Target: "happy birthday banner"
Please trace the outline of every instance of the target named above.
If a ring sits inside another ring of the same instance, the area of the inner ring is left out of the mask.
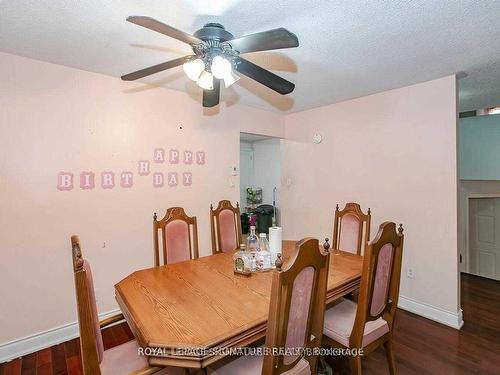
[[[176,187],[182,184],[184,186],[191,186],[193,181],[193,176],[191,171],[181,172],[169,172],[166,174],[162,172],[155,172],[151,173],[151,164],[149,160],[138,160],[138,166],[137,175],[143,177],[151,175],[152,187],[159,188],[165,186],[172,187]],[[131,188],[134,184],[134,172],[130,171],[123,171],[116,174],[112,171],[102,171],[100,174],[99,184],[102,189],[113,189],[118,183],[121,188]],[[205,151],[199,151],[195,152],[187,150],[181,152],[176,149],[170,149],[168,153],[168,163],[174,165],[182,164],[188,166],[195,164],[200,165],[205,165]],[[60,191],[70,191],[74,189],[78,181],[73,172],[62,171],[57,174],[57,189]],[[93,171],[82,171],[79,175],[79,188],[83,190],[93,190],[96,186],[96,173]],[[167,161],[167,155],[164,149],[158,148],[153,151],[153,163],[162,164]]]

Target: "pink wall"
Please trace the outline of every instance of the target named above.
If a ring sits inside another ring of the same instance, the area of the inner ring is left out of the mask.
[[[71,265],[70,234],[81,235],[84,254],[93,265],[99,311],[105,312],[116,308],[113,284],[134,270],[152,265],[152,215],[155,210],[162,216],[166,207],[183,204],[189,214],[198,216],[201,256],[210,254],[209,205],[221,199],[239,200],[239,177],[230,177],[230,165],[239,165],[239,131],[283,137],[284,116],[238,105],[223,106],[217,116],[204,116],[200,102],[183,93],[159,88],[145,89],[141,83],[123,83],[119,79],[0,53],[0,194],[2,201],[0,216],[1,261],[0,266],[0,292],[3,307],[0,311],[0,343],[76,321],[75,295]],[[188,164],[153,163],[154,148],[205,151],[206,165]],[[176,173],[192,172],[192,185],[153,187],[153,172]],[[125,188],[116,180],[114,189],[102,189],[100,173],[105,171],[113,171],[117,179],[124,170],[133,172],[133,187]],[[56,186],[57,173],[70,170],[75,175],[74,188],[69,191],[59,191]],[[96,188],[89,190],[80,189],[80,171],[94,171]],[[138,176],[139,160],[150,160],[150,175]]]
[[[410,264],[415,270],[415,279],[402,279],[402,296],[442,311],[457,315],[457,244],[456,125],[455,78],[450,77],[295,114],[285,116],[238,105],[222,106],[219,114],[203,114],[200,102],[181,92],[122,82],[118,79],[0,53],[0,195],[2,199],[0,232],[2,261],[0,265],[0,295],[5,309],[0,309],[0,352],[2,343],[77,321],[69,242],[69,236],[76,233],[81,236],[84,254],[93,265],[99,312],[115,309],[113,284],[134,270],[152,265],[151,215],[155,210],[161,215],[168,206],[182,204],[188,213],[198,216],[201,255],[210,253],[208,206],[225,197],[234,201],[239,199],[239,177],[230,177],[230,165],[239,165],[239,131],[288,138],[282,141],[282,217],[286,238],[295,239],[310,235],[330,238],[334,204],[353,200],[373,209],[373,236],[381,220],[404,222],[407,232],[403,273]],[[206,163],[154,163],[153,152],[158,148],[205,152]],[[179,177],[186,172],[192,173],[192,185],[153,186],[154,173],[178,173]],[[62,171],[74,173],[74,187],[68,191],[57,189],[57,174]],[[90,171],[95,174],[94,189],[80,189],[81,171]],[[116,181],[113,189],[102,189],[101,173],[113,171]],[[129,188],[118,179],[122,172],[133,172],[133,185]],[[142,159],[150,162],[149,175],[139,176],[139,163]],[[325,137],[319,146],[311,142],[316,131]]]
[[[286,238],[296,238],[307,235],[323,238],[332,235],[333,212],[336,203],[359,202],[364,209],[372,208],[372,239],[381,222],[389,220],[404,224],[406,232],[401,290],[402,302],[419,309],[422,314],[435,314],[440,319],[460,319],[458,307],[457,254],[457,167],[456,144],[456,84],[454,75],[436,80],[285,116],[286,139],[282,148],[283,167],[282,220]],[[323,134],[324,141],[318,145],[311,143],[315,132]],[[411,279],[406,277],[407,267],[415,269],[415,277]]]

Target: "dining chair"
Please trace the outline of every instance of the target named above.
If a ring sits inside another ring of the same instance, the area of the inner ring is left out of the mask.
[[[99,322],[98,317],[92,274],[90,264],[83,257],[78,236],[72,236],[71,241],[78,316],[80,335],[80,343],[82,363],[84,375],[122,375],[126,374],[143,375],[157,373],[158,375],[185,374],[183,369],[171,367],[163,368],[149,366],[147,357],[138,355],[138,343],[134,340],[104,351],[101,329],[124,319],[123,315],[119,314]]]
[[[363,255],[363,252],[366,242],[369,242],[370,234],[371,211],[369,207],[367,214],[364,214],[358,203],[351,202],[346,204],[343,210],[339,210],[338,203],[336,206],[334,222],[332,250],[341,250],[357,254],[358,255]]]
[[[209,367],[207,373],[220,375],[257,374],[275,375],[280,374],[294,375],[317,374],[318,353],[313,353],[312,348],[321,348],[321,343],[325,306],[325,301],[329,261],[329,254],[320,251],[318,240],[307,238],[297,243],[295,251],[286,267],[282,269],[281,257],[277,260],[276,269],[273,271],[269,313],[265,345],[262,350],[277,348],[286,349],[278,353],[270,351],[261,355],[250,355],[238,357],[230,362],[224,360]]]
[[[323,344],[335,348],[363,349],[363,355],[368,354],[378,347],[384,345],[391,375],[395,373],[395,362],[393,346],[393,328],[399,293],[402,257],[404,235],[402,224],[396,232],[396,224],[391,222],[381,223],[377,236],[368,245],[365,251],[359,295],[357,303],[347,299],[342,299],[326,311],[325,316]],[[351,374],[361,374],[361,357],[353,355],[349,357]]]
[[[212,245],[212,253],[214,254],[231,251],[238,248],[242,241],[242,236],[240,212],[239,203],[236,203],[236,207],[233,206],[229,200],[221,200],[218,204],[217,208],[215,210],[211,204],[210,207],[210,216]]]
[[[199,257],[197,226],[197,220],[196,216],[190,217],[187,215],[182,207],[172,207],[167,209],[165,216],[161,220],[157,220],[157,214],[154,213],[153,218],[154,262],[156,267],[160,265],[160,240],[161,238],[163,264],[171,264],[191,259],[195,259]]]

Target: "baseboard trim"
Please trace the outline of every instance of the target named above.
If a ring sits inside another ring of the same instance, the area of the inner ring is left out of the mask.
[[[79,336],[79,331],[78,322],[72,322],[52,329],[0,344],[0,363],[9,361],[20,357],[61,343],[70,340]],[[101,321],[102,320],[119,313],[120,309],[115,309],[98,315]]]
[[[72,339],[79,336],[78,322],[72,322],[49,330],[0,344],[0,363],[5,362],[61,343]],[[454,328],[459,329],[464,325],[461,309],[456,314],[404,296],[400,296],[399,299],[398,307],[402,309]],[[119,313],[120,309],[115,309],[99,315],[99,319],[102,320]]]
[[[398,307],[402,309],[416,314],[437,322],[451,327],[460,330],[464,324],[462,310],[460,309],[457,313],[453,313],[431,305],[400,295],[399,298]]]

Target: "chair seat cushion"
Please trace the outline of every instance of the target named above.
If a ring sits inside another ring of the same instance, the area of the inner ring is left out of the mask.
[[[214,364],[208,368],[208,374],[219,375],[231,375],[262,374],[263,356],[242,356],[236,358],[229,362],[223,361],[221,362],[227,362],[222,365]],[[297,364],[297,365],[290,370],[281,374],[283,375],[311,375],[309,363],[302,358]]]
[[[349,340],[353,327],[356,315],[357,308],[357,304],[351,300],[341,299],[340,302],[330,308],[325,312],[324,329],[324,335],[349,348]],[[384,319],[380,318],[376,320],[367,322],[365,326],[362,344],[363,348],[390,331],[387,323]]]
[[[112,348],[108,350],[104,351],[103,359],[100,365],[101,375],[121,375],[128,374],[134,371],[142,369],[149,366],[147,359],[147,357],[139,355],[138,350],[139,346],[135,340],[126,343]],[[166,367],[155,374],[162,375],[170,375],[185,374],[182,368]]]

